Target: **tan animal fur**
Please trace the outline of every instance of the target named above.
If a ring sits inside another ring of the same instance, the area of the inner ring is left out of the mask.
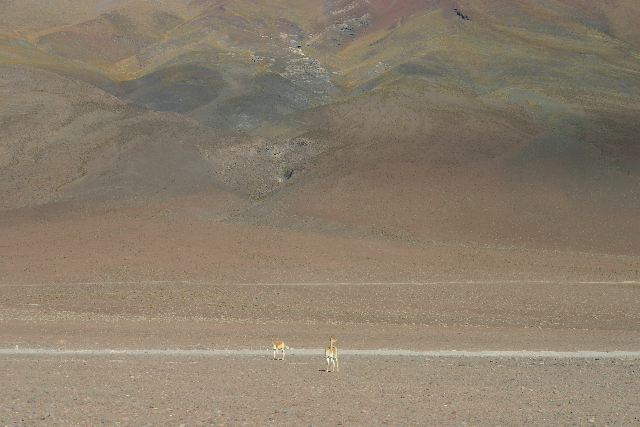
[[[289,347],[282,341],[275,342],[275,336],[272,336],[272,348],[274,352],[274,358],[272,359],[276,360],[278,359],[277,355],[278,355],[279,350],[282,350],[282,359],[279,360],[284,360],[285,356],[285,349],[289,349]]]
[[[332,373],[334,369],[339,373],[338,356],[338,349],[333,344],[338,340],[332,335],[330,339],[330,347],[325,349],[325,354],[327,361],[327,367],[326,372],[329,372],[329,368],[330,364]]]

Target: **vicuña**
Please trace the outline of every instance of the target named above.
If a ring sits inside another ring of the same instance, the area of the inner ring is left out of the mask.
[[[280,349],[282,350],[282,359],[280,360],[284,360],[285,356],[285,349],[289,349],[289,347],[282,341],[275,342],[275,336],[272,336],[272,346],[274,353],[274,360],[277,360],[278,358],[277,356]]]
[[[327,361],[327,368],[326,372],[329,372],[329,367],[331,363],[332,373],[334,369],[339,373],[338,356],[338,349],[334,346],[334,342],[337,342],[337,339],[332,335],[330,339],[330,347],[325,349],[325,354]]]

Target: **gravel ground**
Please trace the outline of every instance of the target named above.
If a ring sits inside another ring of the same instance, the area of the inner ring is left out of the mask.
[[[322,356],[290,356],[275,362],[266,351],[264,356],[133,356],[119,353],[112,355],[2,356],[3,371],[0,376],[3,387],[0,397],[0,424],[10,426],[46,425],[189,426],[212,425],[290,425],[295,426],[352,425],[455,425],[461,426],[534,425],[640,425],[639,360],[627,358],[562,358],[361,356],[343,355],[340,360],[340,372],[326,373]]]
[[[79,426],[110,425],[119,426],[278,425],[307,426],[350,425],[518,426],[529,424],[548,426],[640,425],[640,335],[639,331],[640,289],[635,283],[501,283],[396,285],[210,286],[203,284],[143,284],[23,286],[0,287],[0,426]],[[327,373],[322,351],[332,334],[338,338],[341,371]],[[270,347],[272,334],[290,346],[284,361],[274,361]]]

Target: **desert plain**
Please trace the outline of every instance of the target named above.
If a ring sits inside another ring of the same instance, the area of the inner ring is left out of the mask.
[[[634,425],[638,423],[638,345],[638,284],[614,282],[515,281],[405,283],[401,284],[300,284],[226,285],[162,282],[113,283],[3,287],[2,411],[0,417],[5,425],[544,425]],[[327,371],[323,350],[332,334],[338,339],[338,371]],[[289,345],[282,360],[274,360],[271,335]]]

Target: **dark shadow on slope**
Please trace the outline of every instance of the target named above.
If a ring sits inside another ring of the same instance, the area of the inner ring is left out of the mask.
[[[217,97],[226,85],[224,78],[220,71],[196,65],[185,64],[171,66],[149,74],[134,80],[124,82],[120,84],[125,93],[120,96],[122,100],[132,105],[143,108],[161,111],[170,111],[185,113],[206,104]]]
[[[219,129],[244,129],[256,127],[263,123],[276,120],[290,113],[308,108],[317,104],[310,93],[280,75],[273,73],[264,73],[256,76],[252,83],[242,88],[246,92],[230,99],[224,99],[219,102],[215,100],[187,114],[191,117],[206,125]]]

